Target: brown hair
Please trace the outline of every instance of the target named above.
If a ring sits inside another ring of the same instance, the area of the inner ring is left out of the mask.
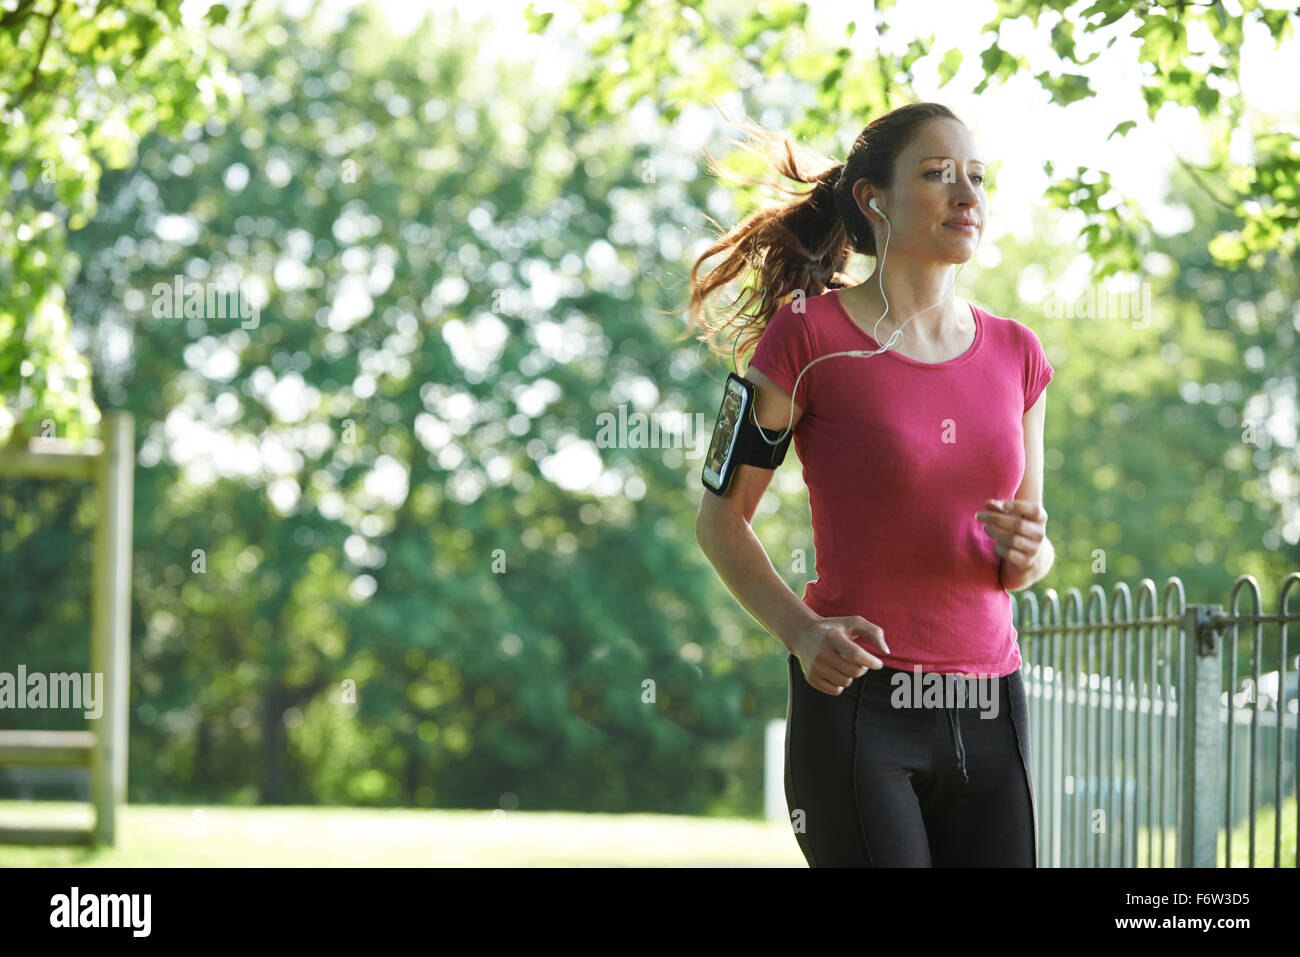
[[[727,356],[729,351],[713,342],[720,330],[736,327],[737,348],[744,353],[760,339],[767,323],[796,289],[808,297],[853,284],[853,278],[843,272],[851,252],[876,256],[874,236],[866,217],[852,195],[852,186],[861,178],[882,189],[891,186],[896,157],[922,123],[936,117],[959,119],[946,107],[938,103],[920,102],[901,106],[873,120],[857,137],[846,162],[837,162],[792,142],[786,134],[769,131],[747,120],[737,123],[759,148],[738,144],[767,160],[783,176],[814,188],[801,192],[773,183],[728,174],[705,149],[713,173],[750,185],[765,186],[799,198],[752,213],[698,257],[689,275],[689,325],[681,339],[700,329],[696,338],[716,354]],[[751,268],[758,284],[745,286],[732,305],[743,303],[735,316],[711,320],[704,309],[707,298]],[[698,275],[702,263],[720,252],[727,256],[702,279]]]

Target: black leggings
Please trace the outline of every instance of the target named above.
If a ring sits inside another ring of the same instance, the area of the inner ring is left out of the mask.
[[[1028,759],[1030,753],[1027,702],[1019,670],[996,679],[983,679],[988,693],[996,680],[997,717],[983,717],[973,689],[964,706],[895,707],[894,675],[913,675],[893,668],[869,670],[836,697],[809,686],[797,658],[788,653],[789,691],[785,745],[785,790],[797,842],[810,866],[952,867],[975,866],[1037,866],[1037,813]]]

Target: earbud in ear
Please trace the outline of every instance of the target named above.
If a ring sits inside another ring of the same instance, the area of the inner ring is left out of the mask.
[[[876,197],[872,197],[869,202],[869,207],[873,209],[883,217],[885,216],[879,205]]]

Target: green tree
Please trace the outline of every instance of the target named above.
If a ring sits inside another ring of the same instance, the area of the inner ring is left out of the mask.
[[[430,20],[408,37],[393,36],[373,9],[361,7],[341,27],[269,13],[251,19],[228,60],[243,102],[229,114],[152,132],[126,167],[104,171],[99,211],[68,239],[76,265],[67,309],[93,347],[94,399],[135,413],[139,456],[135,534],[132,797],[614,810],[757,812],[761,801],[762,725],[783,710],[786,672],[772,666],[777,646],[730,596],[693,541],[700,463],[676,449],[597,446],[599,413],[680,409],[713,421],[723,364],[679,342],[691,237],[703,231],[702,208],[733,222],[757,194],[720,195],[663,121],[622,108],[594,123],[582,98],[558,106],[536,92],[527,66],[479,75],[472,29],[455,19]],[[1175,191],[1206,230],[1150,239],[1141,266],[1156,276],[1154,328],[1054,317],[1016,290],[1027,269],[1053,275],[1078,252],[1046,213],[1033,239],[1000,241],[1001,265],[964,273],[975,299],[1036,329],[1058,371],[1048,410],[1048,507],[1061,534],[1052,585],[1181,573],[1191,594],[1217,593],[1230,569],[1269,575],[1295,558],[1269,545],[1278,507],[1259,486],[1295,447],[1245,448],[1241,428],[1251,397],[1280,388],[1274,353],[1287,345],[1295,263],[1279,247],[1256,274],[1213,258],[1204,235],[1232,228],[1235,213],[1179,179]],[[0,495],[0,580],[22,653],[69,661],[85,642],[68,582],[42,585],[53,569],[78,567],[84,518],[74,503],[22,483]],[[814,568],[806,500],[793,455],[761,506],[754,525],[781,576],[799,593]],[[247,296],[259,319],[159,304],[174,279]],[[652,59],[639,58],[609,90],[659,83]],[[560,464],[595,461],[594,484],[568,477]],[[737,64],[721,56],[710,65],[716,90]],[[227,440],[232,449],[186,466],[193,452]],[[1106,573],[1091,570],[1095,547],[1108,554]],[[782,31],[749,38],[775,50]],[[885,99],[870,83],[847,95]],[[1261,304],[1252,326],[1242,301]]]
[[[79,438],[89,436],[99,414],[91,399],[90,368],[71,340],[64,291],[78,267],[67,251],[67,231],[82,228],[96,212],[101,171],[129,165],[139,139],[153,129],[175,135],[187,124],[219,113],[238,100],[238,89],[201,31],[182,26],[179,0],[106,0],[92,4],[75,0],[20,0],[0,13],[0,170],[0,328],[0,444],[34,435]],[[208,13],[209,23],[221,22],[229,11],[219,4]]]
[[[1120,117],[1110,136],[1123,135],[1170,103],[1195,107],[1203,117],[1213,151],[1206,167],[1179,161],[1229,212],[1207,244],[1216,261],[1262,269],[1269,251],[1295,252],[1299,210],[1300,157],[1294,133],[1277,129],[1274,118],[1256,116],[1246,109],[1240,86],[1241,47],[1247,31],[1263,27],[1276,44],[1294,33],[1298,12],[1242,0],[1230,9],[1223,3],[1131,2],[1124,0],[1000,0],[981,37],[988,44],[979,55],[984,77],[973,92],[1031,71],[1026,53],[1004,46],[1002,27],[1019,19],[1047,27],[1059,67],[1031,76],[1064,107],[1092,96],[1098,51],[1085,56],[1078,46],[1132,41],[1143,76],[1140,88],[1147,116]],[[947,83],[970,51],[935,49],[932,36],[896,37],[890,27],[892,0],[878,0],[849,24],[843,43],[831,50],[816,43],[808,29],[811,4],[786,0],[761,5],[725,0],[687,6],[671,0],[584,0],[579,6],[584,27],[597,33],[562,104],[594,124],[625,112],[647,97],[671,121],[687,104],[758,82],[773,83],[787,76],[812,97],[789,128],[794,136],[817,141],[828,129],[857,129],[895,104],[895,95],[918,100],[912,88],[918,67],[932,64]],[[1137,272],[1153,237],[1136,204],[1113,188],[1107,171],[1078,168],[1072,175],[1056,176],[1047,198],[1054,206],[1085,211],[1086,248],[1102,277],[1118,272]],[[1249,161],[1236,162],[1228,156],[1229,133],[1246,132],[1253,146]],[[1188,38],[1200,30],[1214,39],[1212,50],[1192,56]],[[863,26],[874,31],[868,54],[854,51],[848,43]],[[533,32],[556,30],[550,14],[535,14],[531,3],[527,11]]]
[[[575,119],[530,96],[525,68],[482,85],[465,56],[467,26],[448,20],[396,38],[373,11],[358,7],[343,27],[256,17],[231,60],[247,101],[228,126],[215,121],[142,143],[139,165],[105,179],[116,202],[75,238],[84,262],[70,302],[87,327],[124,329],[132,347],[126,363],[98,356],[96,389],[137,414],[141,460],[136,532],[136,594],[145,635],[137,660],[138,776],[153,793],[201,792],[231,800],[320,800],[492,807],[508,791],[526,807],[705,808],[727,789],[753,803],[761,736],[745,738],[781,684],[756,666],[770,657],[771,639],[749,628],[741,650],[737,613],[716,607],[716,580],[696,553],[689,489],[699,478],[679,449],[601,448],[606,477],[599,487],[567,487],[552,471],[571,439],[595,449],[598,413],[632,407],[715,411],[715,383],[697,375],[693,352],[671,348],[677,295],[656,270],[707,196],[708,183],[646,182],[655,158],[624,129],[597,130],[577,143]],[[201,481],[176,461],[180,438],[206,425],[244,445],[290,449],[283,466]],[[210,315],[155,315],[154,286],[175,279],[265,290],[258,326]],[[304,418],[287,422],[270,397],[277,388],[301,388],[310,398]],[[406,494],[389,500],[372,484],[380,472],[399,475]],[[340,700],[346,680],[358,689],[355,713]],[[641,207],[661,229],[645,230],[630,213]],[[174,237],[157,234],[164,216],[181,220]],[[206,572],[194,573],[192,549],[205,548]],[[657,399],[639,398],[646,383],[659,384]]]

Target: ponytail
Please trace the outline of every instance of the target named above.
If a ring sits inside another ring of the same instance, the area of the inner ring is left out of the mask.
[[[689,325],[682,339],[698,329],[697,339],[705,343],[714,354],[727,356],[731,350],[713,341],[722,330],[733,329],[737,348],[746,354],[757,343],[771,318],[798,290],[806,297],[852,284],[853,278],[843,273],[852,248],[836,195],[845,164],[797,147],[787,136],[767,131],[748,121],[738,122],[759,148],[745,147],[763,157],[778,172],[797,183],[813,187],[801,192],[773,182],[758,181],[727,173],[708,152],[711,172],[736,181],[773,189],[799,198],[784,204],[755,211],[721,237],[696,260],[690,273]],[[733,317],[713,318],[706,314],[705,303],[719,289],[747,273],[748,282],[732,303]],[[699,277],[702,263],[720,253],[726,255],[704,278]]]

